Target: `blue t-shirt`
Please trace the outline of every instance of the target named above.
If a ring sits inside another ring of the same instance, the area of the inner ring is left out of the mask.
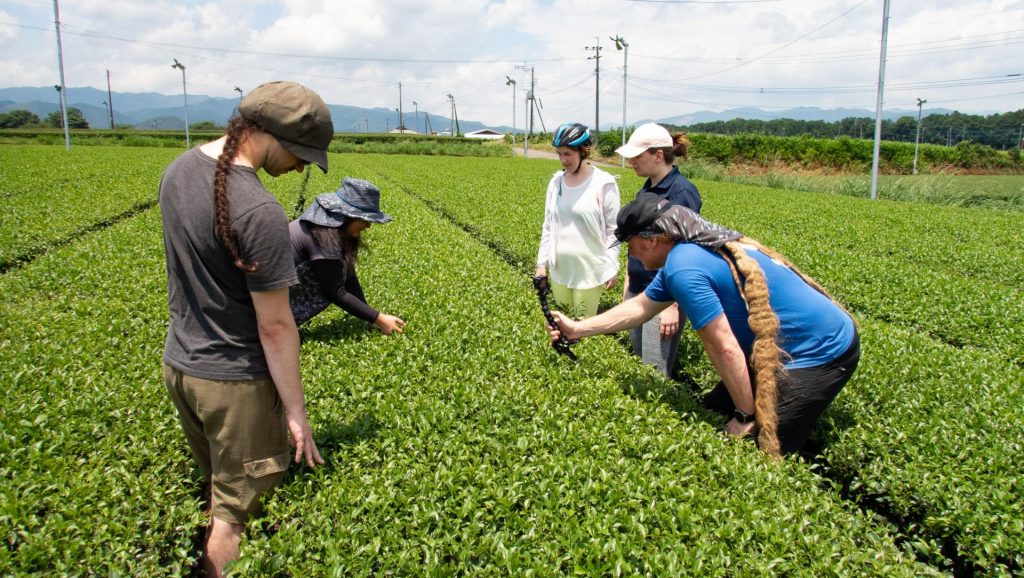
[[[643,187],[638,193],[652,193],[668,200],[671,204],[686,207],[700,214],[702,201],[696,186],[682,175],[674,165],[671,170],[657,185],[653,186],[649,177]],[[628,290],[635,295],[644,291],[654,278],[657,272],[653,270],[647,270],[639,259],[629,255],[627,259],[627,269],[629,277],[629,283]]]
[[[805,282],[795,272],[751,247],[744,247],[747,253],[758,262],[764,272],[769,292],[769,302],[780,321],[779,345],[790,357],[783,366],[788,369],[814,367],[833,361],[846,351],[852,343],[855,330],[852,319],[837,305]],[[696,330],[701,329],[723,313],[746,356],[751,354],[754,335],[749,326],[746,304],[741,297],[728,264],[721,255],[695,244],[679,243],[671,250],[665,264],[646,291],[647,297],[655,301],[677,301]]]

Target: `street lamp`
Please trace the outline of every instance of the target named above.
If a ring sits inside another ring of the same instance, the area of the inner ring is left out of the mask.
[[[623,104],[622,137],[622,145],[626,145],[626,121],[627,99],[627,69],[628,51],[629,43],[625,41],[622,37],[617,35],[611,39],[615,44],[617,50],[624,50],[623,81]],[[621,157],[621,167],[625,167],[625,157]]]
[[[509,76],[506,76],[506,85],[512,86],[512,116],[513,120],[511,137],[512,141],[512,155],[515,156],[515,122],[516,116],[515,111],[516,89],[516,81]]]
[[[239,94],[240,102],[240,104],[243,97],[243,93],[242,89],[238,86],[237,85],[234,87],[234,91],[235,91]]]
[[[59,101],[61,114],[61,118],[62,128],[67,128],[68,123],[64,97],[62,87],[61,85],[54,85],[55,90],[59,93]]]
[[[918,151],[921,128],[921,115],[922,105],[928,101],[917,97],[918,114],[917,117],[917,127],[916,131],[915,144],[912,175],[917,175]]]
[[[415,127],[419,127],[418,118],[418,104],[416,101],[412,101],[412,102],[414,106],[414,125]]]
[[[185,66],[174,58],[174,64],[170,67],[181,70],[183,90],[184,106],[185,123],[186,143],[186,147],[190,149],[191,148],[190,144],[189,125],[188,117],[187,94],[185,75]]]

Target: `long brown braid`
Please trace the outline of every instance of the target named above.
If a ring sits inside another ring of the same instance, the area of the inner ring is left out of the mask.
[[[232,162],[238,154],[239,149],[245,138],[255,130],[260,130],[258,125],[237,115],[229,121],[226,133],[227,138],[222,151],[217,160],[214,181],[215,216],[217,233],[232,259],[236,267],[248,273],[252,273],[259,269],[259,263],[246,263],[241,256],[235,234],[230,225],[229,201],[227,195],[227,182]]]
[[[777,378],[784,370],[782,360],[786,353],[778,345],[779,320],[769,303],[769,293],[763,271],[758,263],[748,255],[743,246],[754,248],[790,269],[810,286],[845,310],[822,286],[776,251],[762,245],[754,239],[743,237],[735,241],[727,242],[718,252],[724,257],[732,272],[734,281],[748,307],[748,323],[755,336],[751,361],[756,383],[755,408],[759,428],[758,443],[765,452],[774,457],[780,457],[780,446],[777,434]]]
[[[763,271],[757,262],[747,254],[738,241],[729,241],[719,250],[733,271],[733,277],[748,307],[748,323],[755,336],[751,360],[756,382],[755,413],[759,428],[758,443],[762,450],[774,457],[780,457],[780,446],[777,434],[777,377],[782,368],[781,358],[785,354],[778,344],[779,319],[770,306],[768,289]]]

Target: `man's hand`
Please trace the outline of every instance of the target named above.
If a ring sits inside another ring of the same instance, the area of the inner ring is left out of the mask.
[[[297,415],[288,414],[286,418],[290,434],[290,441],[295,450],[295,455],[294,459],[296,463],[300,463],[304,459],[309,468],[314,468],[319,464],[323,464],[324,461],[319,452],[312,434],[304,408],[301,412],[296,412]]]
[[[548,328],[553,343],[563,334],[570,342],[578,340],[579,334],[577,327],[577,322],[558,311],[550,311],[559,327],[558,331],[549,325]]]
[[[725,431],[727,434],[739,437],[746,437],[752,433],[756,426],[756,422],[751,421],[750,423],[742,424],[735,419],[730,419],[725,427]]]

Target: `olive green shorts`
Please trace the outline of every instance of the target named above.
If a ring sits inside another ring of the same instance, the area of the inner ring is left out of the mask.
[[[289,452],[286,420],[280,399],[271,379],[226,381],[204,379],[191,376],[164,363],[163,368],[165,384],[176,409],[190,447],[202,470],[211,490],[211,516],[226,522],[244,524],[249,518],[262,514],[261,498],[270,495],[281,482],[288,466]]]

